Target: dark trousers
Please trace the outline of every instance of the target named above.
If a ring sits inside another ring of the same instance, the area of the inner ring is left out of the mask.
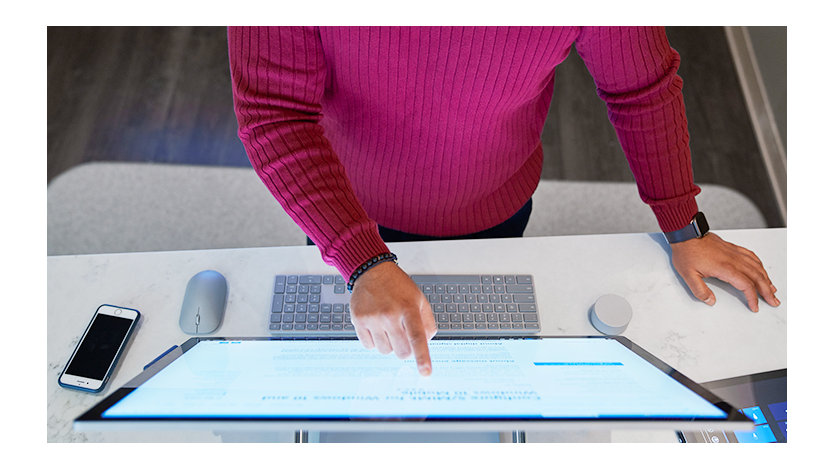
[[[521,237],[528,223],[532,208],[532,198],[515,214],[505,221],[500,224],[493,227],[476,233],[465,235],[449,237],[436,237],[406,233],[380,226],[379,227],[379,232],[382,238],[386,242],[419,241],[448,240],[469,239],[502,238]],[[307,241],[307,245],[315,245],[308,236]]]

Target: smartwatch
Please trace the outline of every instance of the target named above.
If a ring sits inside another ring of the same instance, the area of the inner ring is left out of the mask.
[[[705,216],[702,212],[697,212],[689,224],[682,228],[682,229],[670,232],[663,232],[669,244],[683,242],[695,238],[701,238],[707,234],[710,229]]]

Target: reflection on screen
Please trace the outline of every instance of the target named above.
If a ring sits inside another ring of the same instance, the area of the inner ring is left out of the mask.
[[[429,342],[434,371],[430,377],[420,376],[413,359],[402,360],[364,349],[357,340],[276,341],[202,341],[102,414],[106,418],[131,417],[311,417],[361,418],[374,417],[490,417],[506,418],[681,417],[725,418],[725,413],[656,368],[616,341],[599,338],[530,339],[488,340],[437,340]]]

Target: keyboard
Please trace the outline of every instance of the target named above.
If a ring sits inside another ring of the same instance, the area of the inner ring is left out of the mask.
[[[438,329],[437,336],[523,336],[538,333],[540,329],[539,314],[532,275],[412,275],[411,277],[425,295],[431,305]],[[350,315],[350,294],[346,289],[345,281],[338,275],[281,274],[276,276],[268,325],[271,334],[279,336],[356,336]]]

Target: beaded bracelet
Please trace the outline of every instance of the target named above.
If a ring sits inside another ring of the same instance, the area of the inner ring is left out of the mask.
[[[372,267],[383,262],[391,261],[396,264],[397,258],[395,254],[388,252],[375,256],[358,267],[351,276],[347,283],[346,287],[349,292],[352,292],[355,283],[359,276]]]

